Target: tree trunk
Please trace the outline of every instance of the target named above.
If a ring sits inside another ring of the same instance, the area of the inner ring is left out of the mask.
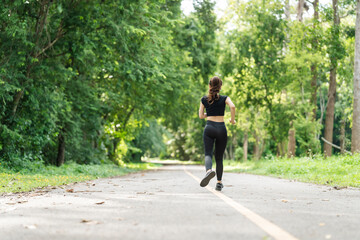
[[[328,141],[332,143],[333,141],[333,131],[334,117],[336,90],[336,76],[337,64],[337,60],[335,56],[330,56],[331,65],[330,76],[329,88],[328,95],[328,101],[326,110],[325,127],[324,138]],[[337,0],[333,0],[333,8],[334,14],[333,12],[334,24],[334,34],[336,35],[339,27],[340,21],[338,14],[338,5]],[[331,156],[332,154],[332,147],[330,144],[324,143],[324,150],[325,156]],[[334,36],[334,37],[338,37],[339,36]]]
[[[20,91],[18,91],[14,96],[13,102],[12,115],[13,117],[16,114],[17,108],[19,104],[21,98],[22,98],[24,91],[22,90]]]
[[[295,156],[296,144],[295,134],[295,130],[293,126],[293,122],[290,123],[290,128],[288,134],[288,146],[287,157],[290,158],[291,158]]]
[[[344,118],[341,122],[340,137],[340,148],[341,154],[344,154],[345,152],[345,128],[346,122]]]
[[[224,155],[225,160],[226,159],[230,159],[229,154],[227,148],[225,148]]]
[[[232,138],[232,147],[233,145],[232,150],[232,160],[235,160],[235,154],[237,142],[236,134],[234,133],[233,137]]]
[[[285,11],[285,16],[286,20],[290,20],[290,7],[289,0],[285,0],[285,9],[284,13]]]
[[[354,81],[353,85],[354,91],[354,98],[353,113],[352,140],[351,145],[352,143],[351,149],[352,153],[360,151],[360,0],[357,0],[356,14],[355,35],[355,49],[354,76]]]
[[[333,135],[334,115],[335,106],[336,86],[336,68],[335,68],[330,71],[330,81],[328,93],[328,101],[326,111],[325,121],[325,125],[324,138],[328,141],[332,143],[333,141]],[[330,144],[324,143],[324,152],[326,156],[331,156],[332,154],[332,147]]]
[[[253,158],[254,160],[258,160],[259,150],[259,144],[257,140],[257,138],[255,135],[255,140],[256,138],[253,148]]]
[[[313,121],[316,121],[317,100],[317,76],[318,78],[317,70],[317,64],[315,63],[314,62],[311,66],[312,79],[311,84],[312,93],[311,94],[311,102],[313,105]],[[313,28],[315,32],[318,24],[319,18],[318,6],[319,0],[314,0],[313,5],[314,11]],[[317,52],[318,50],[318,40],[316,36],[315,35],[312,41],[312,47],[313,51]]]
[[[244,161],[247,161],[248,155],[248,134],[249,133],[245,132],[243,146],[243,153],[244,153],[243,157]]]
[[[286,154],[287,141],[285,140],[279,143],[278,144],[278,151],[277,156],[284,157]]]
[[[256,159],[256,161],[260,159],[261,153],[260,144],[261,146],[261,141],[260,137],[255,133],[257,132],[254,132],[255,142],[253,150],[253,157],[255,161]]]
[[[302,22],[304,8],[305,0],[299,0],[297,10],[297,20],[301,22]]]
[[[229,148],[230,160],[234,160],[233,159],[234,153],[233,155],[234,152],[233,141],[229,141],[230,143]],[[233,139],[233,136],[232,137]]]
[[[265,141],[266,140],[262,139],[260,144],[260,148],[258,156],[258,159],[260,159],[265,149]]]
[[[311,88],[312,91],[311,96],[311,102],[313,106],[312,115],[312,117],[313,121],[316,121],[316,117],[317,103],[317,64],[315,63],[311,65],[311,71],[312,75]]]
[[[60,167],[63,163],[64,165],[65,155],[65,136],[63,134],[63,130],[61,130],[60,134],[59,132],[58,141],[59,141],[58,146],[58,153],[56,161],[57,166]]]

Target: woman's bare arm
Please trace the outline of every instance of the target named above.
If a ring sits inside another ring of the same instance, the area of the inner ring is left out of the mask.
[[[229,105],[231,112],[231,118],[230,123],[234,125],[235,125],[236,121],[235,120],[235,106],[231,100],[230,97],[227,97],[226,102],[224,102],[228,105]]]
[[[204,106],[200,101],[199,114],[199,118],[202,119],[206,118],[207,116],[206,112],[205,114],[204,111]]]

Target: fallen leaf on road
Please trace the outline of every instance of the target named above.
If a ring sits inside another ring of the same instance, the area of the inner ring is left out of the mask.
[[[25,228],[30,229],[35,229],[38,227],[35,225],[24,225]]]
[[[325,223],[319,223],[319,226],[325,226]]]
[[[100,222],[92,220],[83,219],[81,222],[82,223],[90,225],[93,225],[100,224]]]
[[[73,193],[74,191],[74,189],[67,189],[66,192],[68,192]]]
[[[5,204],[9,205],[15,205],[17,203],[13,202],[10,202]]]
[[[334,189],[339,190],[346,188],[348,187],[344,187],[334,186]]]
[[[103,201],[101,202],[97,202],[96,204],[100,205],[106,203]]]
[[[322,201],[329,201],[329,199],[322,199]]]
[[[287,203],[289,201],[285,199],[280,200],[285,203]]]
[[[18,204],[29,202],[26,200],[22,200],[24,201],[19,201],[16,203],[20,203]]]

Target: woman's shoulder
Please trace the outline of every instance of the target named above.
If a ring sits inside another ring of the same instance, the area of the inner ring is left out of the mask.
[[[203,96],[201,99],[201,101],[205,106],[206,101],[207,103],[207,99],[208,97],[207,96]]]
[[[229,97],[225,95],[220,95],[220,99],[225,100],[227,100],[225,99]]]

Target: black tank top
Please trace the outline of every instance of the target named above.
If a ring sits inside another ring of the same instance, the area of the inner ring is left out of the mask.
[[[226,103],[225,103],[227,96],[224,96],[220,95],[218,100],[216,100],[211,104],[209,104],[207,100],[209,98],[206,96],[202,97],[201,100],[202,104],[205,106],[206,110],[207,116],[224,116],[224,114]]]

